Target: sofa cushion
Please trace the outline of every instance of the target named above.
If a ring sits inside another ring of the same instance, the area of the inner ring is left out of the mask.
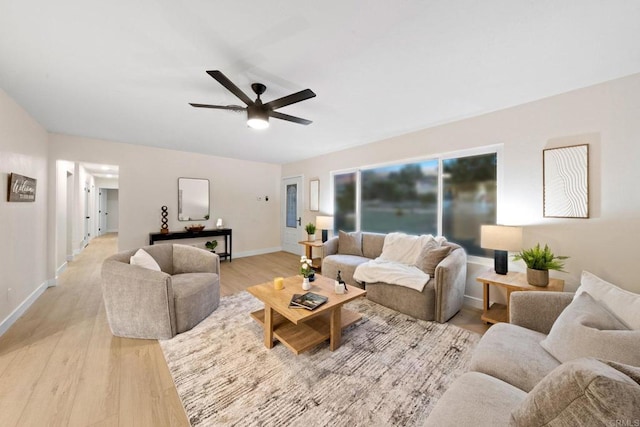
[[[357,285],[357,284],[353,277],[355,270],[357,266],[370,260],[364,257],[351,255],[344,255],[339,254],[327,256],[323,259],[322,268],[322,275],[331,279],[335,279],[339,270],[342,278],[348,285]]]
[[[576,293],[576,297],[584,292],[588,293],[597,301],[626,325],[629,329],[640,330],[640,294],[636,294],[625,290],[603,280],[589,272],[583,270],[581,278],[581,284]]]
[[[162,271],[159,265],[151,255],[143,249],[138,249],[133,256],[131,256],[129,261],[131,265],[135,265],[151,270],[158,271]]]
[[[171,280],[174,298],[177,333],[181,333],[192,328],[205,318],[218,307],[219,301],[219,278],[218,274],[212,273],[185,273],[171,276]]]
[[[435,275],[435,270],[437,266],[442,260],[448,256],[452,249],[452,247],[448,246],[443,246],[439,247],[424,247],[416,263],[417,267],[432,277]]]
[[[561,363],[543,349],[538,343],[547,336],[531,330],[507,323],[499,323],[492,326],[485,334],[477,346],[470,363],[470,369],[493,376],[528,392],[543,378]]]
[[[434,427],[449,426],[505,426],[509,424],[510,414],[526,398],[526,393],[496,378],[477,372],[468,372],[458,378],[438,401],[436,406],[429,415],[425,425]]]
[[[341,230],[339,232],[338,253],[344,255],[348,255],[363,256],[362,249],[362,236],[360,232],[355,232],[347,233]]]
[[[640,367],[640,331],[630,330],[605,308],[592,298],[590,294],[583,292],[575,298],[559,316],[553,325],[549,334],[540,344],[549,353],[562,362],[583,357],[592,357],[610,360]]]
[[[362,248],[363,256],[370,259],[374,259],[380,256],[382,252],[386,235],[384,234],[378,233],[362,232]]]
[[[592,358],[583,358],[562,364],[543,379],[528,395],[524,400],[511,414],[512,424],[519,426],[566,425],[617,425],[615,420],[637,422],[640,418],[640,369],[609,362],[605,363]]]

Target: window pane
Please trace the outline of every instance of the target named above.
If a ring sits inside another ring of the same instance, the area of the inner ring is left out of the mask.
[[[349,232],[355,231],[356,199],[356,172],[334,175],[334,205],[335,209],[334,214],[334,231],[341,230]]]
[[[480,248],[480,225],[485,224],[496,224],[496,169],[497,157],[495,153],[443,160],[443,234],[448,240],[456,242],[463,246],[469,255],[490,256],[486,251]]]
[[[289,184],[286,188],[286,227],[293,228],[297,228],[297,216],[298,218],[297,209],[297,184]]]
[[[361,175],[362,204],[361,221],[361,230],[366,231],[386,233],[396,231],[401,231],[410,234],[437,234],[437,202],[438,180],[438,160],[430,160],[417,163],[389,166],[363,171]]]

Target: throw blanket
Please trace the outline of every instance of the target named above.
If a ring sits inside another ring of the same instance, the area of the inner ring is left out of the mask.
[[[411,236],[401,233],[389,233],[385,238],[382,254],[378,258],[359,265],[354,272],[354,279],[360,282],[368,283],[381,282],[403,286],[422,292],[431,276],[415,266],[424,251],[441,246],[446,239],[440,236],[436,237],[431,235]]]
[[[360,282],[370,283],[381,282],[403,286],[422,292],[426,284],[429,280],[430,276],[416,267],[392,261],[387,261],[379,257],[375,259],[359,265],[354,272],[354,279]]]

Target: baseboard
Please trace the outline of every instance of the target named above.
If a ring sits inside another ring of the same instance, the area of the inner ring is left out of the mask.
[[[69,262],[73,261],[73,257],[75,256],[71,255],[67,255],[66,257],[66,261]]]
[[[56,275],[55,276],[56,278],[60,276],[66,269],[68,265],[69,264],[65,261],[56,271]]]
[[[0,336],[2,336],[16,321],[40,296],[49,286],[50,280],[47,280],[35,289],[20,305],[14,309],[12,313],[0,323]]]
[[[271,248],[267,248],[249,251],[246,251],[237,253],[233,253],[233,258],[239,258],[252,256],[265,254],[277,252],[281,251],[283,249],[280,247],[275,247]]]
[[[464,302],[463,304],[468,306],[482,310],[483,308],[483,303],[484,305],[483,299],[467,295],[464,295]]]

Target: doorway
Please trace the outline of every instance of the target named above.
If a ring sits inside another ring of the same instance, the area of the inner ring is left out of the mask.
[[[302,254],[302,246],[298,243],[302,238],[302,230],[301,217],[303,209],[302,191],[302,176],[297,176],[283,179],[282,184],[282,233],[282,250],[288,252],[298,254]]]

